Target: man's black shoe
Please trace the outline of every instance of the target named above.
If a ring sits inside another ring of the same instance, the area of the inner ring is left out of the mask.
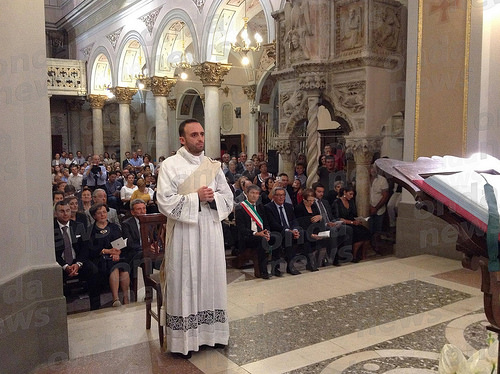
[[[291,274],[292,275],[297,275],[301,274],[300,271],[299,271],[294,268],[287,268],[287,273]]]
[[[267,273],[261,273],[261,278],[264,279],[270,279],[270,275],[266,272]]]

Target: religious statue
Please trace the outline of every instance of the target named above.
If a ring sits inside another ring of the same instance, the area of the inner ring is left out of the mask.
[[[356,48],[362,46],[362,26],[361,7],[351,7],[348,12],[348,16],[343,19],[342,26],[343,24],[342,30],[343,32],[341,38],[343,45],[344,50]]]
[[[287,29],[287,33],[284,40],[289,49],[289,59],[291,63],[300,60],[308,60],[310,57],[309,49],[307,45],[307,38],[313,35],[310,18],[308,1],[300,0],[291,0],[285,8],[285,17]]]
[[[401,24],[395,11],[392,7],[385,7],[385,8],[381,15],[381,26],[377,30],[375,35],[375,39],[378,46],[385,48],[389,50],[396,50],[397,48],[401,26]]]

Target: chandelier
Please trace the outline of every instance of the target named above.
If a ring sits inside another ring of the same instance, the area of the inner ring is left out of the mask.
[[[251,52],[255,52],[259,50],[261,46],[263,40],[259,32],[255,33],[254,38],[257,45],[252,45],[248,32],[248,18],[246,12],[246,0],[244,2],[244,15],[243,19],[244,23],[243,29],[240,34],[241,40],[242,40],[241,44],[237,43],[236,36],[234,42],[231,42],[231,49],[235,52],[243,54],[242,63],[244,65],[248,65],[250,61],[249,62],[248,53]]]
[[[180,22],[182,26],[181,31],[182,36],[181,45],[181,49],[180,60],[177,62],[171,62],[170,65],[171,67],[179,72],[178,74],[180,78],[184,80],[188,78],[186,71],[192,68],[192,64],[189,59],[186,53],[185,46],[185,39],[184,30],[185,24],[184,22]],[[174,58],[179,55],[174,54]]]

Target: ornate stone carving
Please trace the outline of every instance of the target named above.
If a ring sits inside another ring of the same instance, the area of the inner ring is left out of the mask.
[[[394,52],[398,50],[399,38],[401,31],[401,5],[397,6],[393,6],[380,2],[374,2],[375,7],[374,8],[372,25],[373,33],[373,47],[379,47],[379,48],[387,51]]]
[[[308,110],[307,119],[308,119],[306,144],[307,150],[307,161],[308,159],[307,168],[308,172],[307,187],[312,187],[312,185],[317,179],[318,164],[317,160],[319,159],[320,153],[318,145],[320,141],[320,136],[318,129],[319,96],[310,96],[308,99]]]
[[[306,118],[307,112],[307,99],[305,94],[300,90],[296,90],[289,92],[285,92],[280,95],[280,119],[286,121],[286,125],[282,130],[283,132],[288,133],[292,132],[296,122],[301,119]]]
[[[104,106],[108,98],[106,95],[99,95],[92,94],[88,95],[88,100],[90,104],[91,109],[102,109]]]
[[[286,33],[284,41],[287,47],[288,53],[288,59],[289,63],[292,63],[304,60],[309,60],[310,57],[309,46],[308,47],[310,37],[314,35],[312,30],[309,9],[309,2],[304,0],[289,0],[285,6],[285,17]]]
[[[255,99],[256,91],[256,85],[249,85],[247,86],[242,86],[242,89],[245,95],[247,96],[248,100],[252,101],[252,103]]]
[[[87,94],[86,81],[86,63],[82,60],[57,59],[47,58],[47,83],[48,93],[54,95],[73,95],[84,96]]]
[[[107,35],[106,37],[109,41],[114,49],[115,49],[121,33],[123,29],[123,27],[122,27]]]
[[[364,6],[360,3],[354,3],[342,6],[338,6],[336,11],[337,17],[337,49],[340,51],[350,50],[362,47],[364,44]]]
[[[177,107],[177,99],[168,99],[167,101],[168,107],[169,105],[170,110],[175,111]]]
[[[273,144],[275,148],[279,153],[283,159],[283,160],[287,162],[294,163],[296,156],[300,151],[300,142],[299,141],[288,136],[281,136],[274,139]]]
[[[205,0],[193,0],[193,1],[198,8],[198,9],[200,13],[205,3]]]
[[[82,53],[86,61],[89,58],[93,47],[95,43],[93,43],[79,50],[82,52]]]
[[[152,11],[138,18],[144,22],[151,36],[154,26],[155,22],[160,11],[162,7],[163,6],[160,6]]]
[[[148,87],[152,92],[154,96],[165,96],[165,97],[169,96],[171,89],[176,85],[176,80],[171,78],[165,77],[154,76],[150,78],[150,84]]]
[[[356,82],[351,82],[335,86],[335,93],[340,106],[349,110],[354,113],[358,113],[364,111],[365,105],[366,83],[365,81],[360,81]]]
[[[326,87],[326,80],[324,76],[317,74],[312,74],[300,78],[299,82],[299,86],[301,90],[306,91],[323,91]]]
[[[220,87],[223,81],[223,77],[228,73],[231,67],[231,64],[226,64],[210,62],[204,62],[204,63],[194,66],[193,70],[196,75],[199,76],[202,82],[203,86],[213,86]]]
[[[373,154],[380,151],[382,144],[382,137],[375,137],[371,138],[365,137],[356,137],[346,136],[346,150],[352,152],[354,156],[357,165],[370,165],[372,161]]]
[[[137,93],[138,89],[136,88],[122,87],[116,86],[118,87],[111,88],[111,90],[115,96],[118,103],[121,104],[130,104],[133,96]]]

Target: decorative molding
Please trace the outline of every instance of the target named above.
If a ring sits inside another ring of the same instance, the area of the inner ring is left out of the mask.
[[[167,101],[168,107],[169,105],[170,110],[175,111],[177,108],[177,99],[168,99]]]
[[[122,27],[107,35],[106,37],[109,41],[114,49],[115,49],[121,33],[124,27]]]
[[[93,43],[81,49],[80,50],[80,51],[83,55],[86,61],[90,56],[91,52],[95,43]]]
[[[120,87],[119,86],[111,88],[111,90],[115,96],[118,103],[121,104],[130,104],[133,96],[138,92],[138,88]]]
[[[337,99],[340,106],[347,109],[353,113],[359,113],[365,110],[366,85],[366,81],[358,81],[356,82],[351,82],[340,84],[334,86]]]
[[[251,102],[255,101],[256,91],[256,85],[248,85],[246,86],[242,86],[242,89],[245,95],[247,96],[248,100],[253,101]]]
[[[205,3],[205,0],[193,0],[193,1],[198,8],[199,12],[201,13],[202,10]]]
[[[91,109],[102,109],[104,106],[108,98],[106,95],[99,95],[90,94],[87,98],[90,104]]]
[[[228,73],[231,67],[231,64],[226,64],[210,62],[205,62],[195,66],[193,68],[194,73],[199,77],[202,82],[203,86],[213,86],[220,87],[223,81],[224,76]]]
[[[176,80],[168,77],[152,76],[154,77],[149,78],[148,83],[146,87],[151,90],[154,96],[164,96],[166,97],[170,95],[170,91],[176,85]]]
[[[49,95],[85,96],[87,92],[86,62],[82,60],[59,59],[47,58],[47,86]]]
[[[297,154],[300,152],[300,145],[302,144],[302,140],[298,139],[288,136],[280,136],[275,138],[274,138],[272,142],[274,147],[285,161],[294,162]]]
[[[151,35],[157,18],[162,6],[160,6],[152,11],[138,18],[144,22],[147,28],[150,35]]]
[[[319,74],[310,74],[300,78],[299,82],[299,86],[301,90],[306,91],[322,91],[326,89],[326,80],[324,76]]]

